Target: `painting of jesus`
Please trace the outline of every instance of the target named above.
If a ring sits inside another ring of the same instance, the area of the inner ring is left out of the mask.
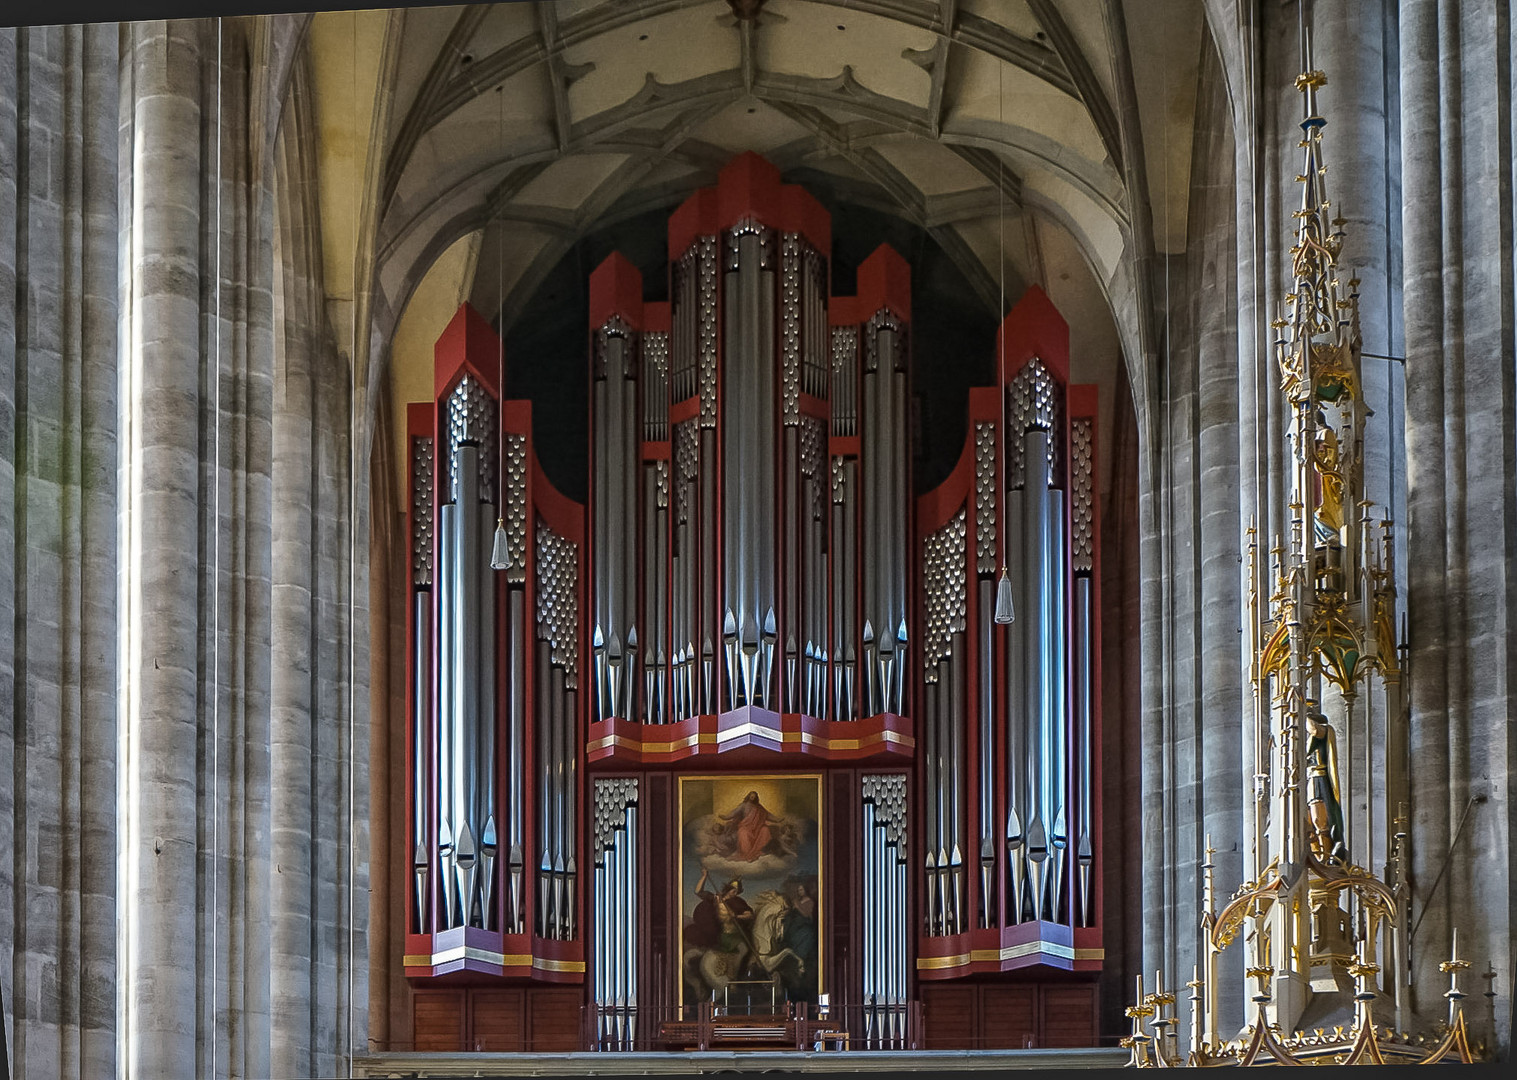
[[[731,983],[773,990],[774,1001],[815,1001],[821,985],[820,928],[820,776],[814,775],[681,777],[680,784],[681,972],[682,1002],[690,1007],[702,1000],[722,1000]]]

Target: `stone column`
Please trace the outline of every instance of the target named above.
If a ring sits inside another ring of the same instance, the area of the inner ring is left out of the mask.
[[[1219,58],[1208,41],[1200,69],[1186,250],[1169,256],[1152,289],[1165,337],[1149,430],[1158,435],[1146,453],[1157,476],[1143,493],[1156,534],[1144,549],[1144,705],[1143,760],[1144,972],[1149,981],[1160,966],[1174,984],[1182,983],[1203,960],[1199,914],[1202,895],[1201,864],[1208,832],[1218,850],[1219,883],[1237,882],[1241,872],[1243,773],[1239,744],[1249,719],[1238,708],[1244,667],[1238,631],[1242,616],[1237,555],[1239,538],[1239,402],[1237,347],[1237,250],[1231,121]]]
[[[1242,412],[1253,408],[1241,398],[1238,340],[1238,236],[1232,124],[1218,51],[1207,46],[1200,65],[1192,159],[1187,291],[1194,299],[1193,327],[1195,358],[1198,514],[1176,543],[1196,545],[1195,570],[1200,579],[1200,610],[1192,643],[1196,656],[1199,717],[1198,782],[1192,850],[1180,853],[1192,886],[1181,907],[1200,909],[1205,880],[1200,866],[1209,835],[1214,850],[1215,879],[1223,896],[1243,877],[1246,842],[1244,805],[1251,784],[1240,747],[1251,741],[1252,713],[1238,708],[1245,695],[1248,665],[1239,631],[1245,616],[1238,557],[1244,527],[1238,495],[1242,466],[1238,453]],[[1174,984],[1181,985],[1195,966],[1205,967],[1206,951],[1196,920],[1182,914],[1179,931],[1195,942],[1195,955],[1174,973]],[[1220,979],[1235,985],[1243,971],[1241,950],[1232,949],[1221,958]],[[1218,1014],[1224,1031],[1235,1030],[1244,1019],[1234,1000],[1224,1000]]]
[[[125,58],[132,79],[133,223],[127,302],[131,321],[127,454],[129,464],[128,619],[127,792],[127,994],[125,1022],[129,1059],[123,1063],[129,1076],[205,1074],[196,1041],[207,1010],[200,997],[197,957],[199,880],[200,672],[201,458],[201,74],[203,35],[197,22],[155,22],[130,25]]]
[[[334,347],[323,285],[316,169],[316,132],[311,111],[309,74],[302,61],[296,67],[273,157],[273,188],[276,195],[277,265],[282,322],[276,345],[276,403],[273,426],[273,717],[271,763],[274,787],[271,990],[273,1075],[323,1075],[340,1072],[351,1051],[367,1052],[367,791],[366,676],[367,608],[354,602],[354,592],[366,593],[364,564],[355,564],[355,534],[353,503],[350,368]]]
[[[1513,186],[1513,36],[1509,17],[1500,3],[1403,0],[1399,12],[1403,260],[1411,653],[1412,921],[1422,920],[1411,947],[1415,1008],[1436,1017],[1447,981],[1436,968],[1448,956],[1451,929],[1458,925],[1461,954],[1480,965],[1492,959],[1509,1004],[1514,958],[1511,776],[1517,753],[1509,722],[1517,685],[1517,490],[1514,347]],[[1498,1010],[1497,1041],[1511,1046],[1510,1004]]]
[[[7,1010],[7,1041],[13,1075],[97,1076],[115,1072],[116,686],[116,171],[117,27],[94,25],[0,30],[0,688],[0,912],[0,985]]]
[[[123,57],[123,141],[130,152],[130,216],[121,236],[127,265],[126,366],[125,640],[127,644],[124,940],[127,982],[123,1017],[130,1075],[268,1075],[269,715],[270,450],[272,414],[271,210],[250,119],[255,64],[245,22],[133,23]]]

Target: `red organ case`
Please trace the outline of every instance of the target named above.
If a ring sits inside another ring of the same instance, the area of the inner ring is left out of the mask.
[[[769,976],[808,1008],[824,992],[857,1046],[925,1047],[921,1001],[932,983],[1023,969],[1021,984],[1100,970],[1099,528],[1096,518],[1096,387],[1069,385],[1068,328],[1045,294],[1033,287],[1000,325],[996,385],[970,391],[965,448],[946,482],[914,498],[910,425],[911,285],[908,263],[884,244],[857,268],[857,296],[831,295],[830,215],[760,156],[744,153],[669,216],[669,301],[644,303],[640,271],[614,253],[589,276],[589,504],[572,503],[547,482],[533,448],[530,403],[501,400],[499,337],[465,304],[436,344],[435,400],[408,408],[412,606],[408,622],[410,870],[404,967],[422,1001],[456,1030],[529,1031],[532,982],[580,984],[578,1045],[612,1049],[657,1046],[660,1027],[689,1016],[692,991],[713,988],[689,949],[682,776],[760,775],[769,784],[820,774],[818,808],[804,849],[818,885],[786,900],[817,921],[815,973],[800,991],[790,969]],[[474,1018],[465,1001],[518,985],[521,1016],[507,1023]]]

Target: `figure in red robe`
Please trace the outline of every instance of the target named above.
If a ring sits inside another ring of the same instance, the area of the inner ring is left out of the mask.
[[[701,829],[698,839],[698,850],[703,858],[714,856],[735,863],[755,863],[767,857],[777,857],[783,860],[794,860],[800,843],[800,831],[796,824],[773,812],[763,805],[757,792],[751,790],[730,813],[715,813]]]
[[[741,803],[729,814],[723,816],[722,821],[736,835],[735,857],[742,861],[754,861],[764,854],[771,842],[773,834],[770,824],[772,819],[776,825],[783,824],[782,820],[775,817],[762,804],[756,791],[750,791]]]

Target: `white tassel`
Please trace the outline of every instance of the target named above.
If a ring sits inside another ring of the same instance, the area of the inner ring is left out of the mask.
[[[497,527],[494,537],[491,560],[491,568],[497,571],[507,569],[509,564],[509,547],[507,533],[502,518],[498,518]]]
[[[1007,569],[1004,565],[997,586],[994,614],[995,623],[1004,625],[1011,624],[1014,620],[1014,608],[1012,588]]]

